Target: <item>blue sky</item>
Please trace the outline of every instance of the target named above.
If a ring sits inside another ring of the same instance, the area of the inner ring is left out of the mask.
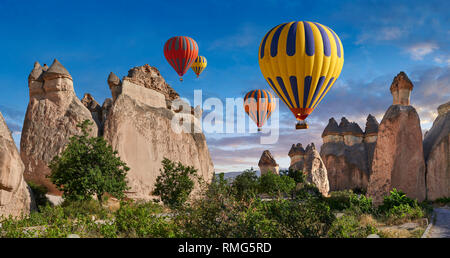
[[[20,139],[20,133],[28,101],[27,77],[35,61],[50,64],[55,57],[68,69],[74,79],[75,91],[80,98],[88,91],[100,102],[111,95],[106,80],[111,71],[123,78],[131,67],[147,64],[158,68],[165,79],[182,96],[192,100],[194,89],[203,89],[203,97],[241,97],[248,91],[256,88],[269,89],[259,69],[257,55],[259,44],[266,32],[278,24],[296,20],[316,21],[332,28],[339,36],[344,46],[345,60],[341,76],[311,117],[309,130],[294,131],[290,113],[284,104],[280,103],[280,139],[276,145],[260,145],[255,134],[206,134],[207,141],[217,171],[238,171],[252,166],[256,167],[262,151],[269,148],[282,168],[289,165],[288,151],[291,145],[300,141],[305,145],[311,142],[321,146],[320,134],[331,116],[339,120],[343,115],[364,127],[365,119],[370,112],[380,121],[392,100],[388,89],[393,78],[399,71],[405,71],[414,84],[411,101],[419,113],[424,131],[429,128],[436,115],[436,107],[450,99],[450,43],[449,1],[244,1],[102,1],[19,1],[1,0],[0,5],[0,28],[2,35],[0,42],[0,109],[13,133],[16,140]],[[191,71],[186,75],[184,83],[179,83],[177,76],[165,59],[163,53],[163,45],[168,38],[177,35],[186,35],[195,39],[200,47],[200,54],[207,57],[209,65],[198,81]]]

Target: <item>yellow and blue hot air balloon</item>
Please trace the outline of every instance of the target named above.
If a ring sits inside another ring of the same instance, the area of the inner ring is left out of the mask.
[[[344,53],[342,44],[336,33],[328,27],[315,22],[298,21],[281,24],[271,29],[264,37],[260,45],[258,56],[259,60],[260,68],[264,77],[275,92],[289,108],[299,122],[296,128],[301,129],[307,128],[307,124],[304,121],[309,114],[315,109],[333,85],[339,76],[343,66],[344,60]]]
[[[195,60],[191,67],[193,71],[194,71],[198,78],[199,76],[206,67],[207,65],[207,61],[205,57],[203,56],[198,56]]]
[[[259,90],[253,90],[247,93],[244,98],[244,107],[245,111],[248,115],[257,125],[259,131],[261,131],[261,128],[267,120],[271,115],[273,110],[275,110],[276,106],[275,99],[273,95],[269,91],[263,90],[257,89]]]

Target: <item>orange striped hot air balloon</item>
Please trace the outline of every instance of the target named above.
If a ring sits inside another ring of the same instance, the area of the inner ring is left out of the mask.
[[[261,131],[261,128],[270,116],[272,112],[276,108],[275,99],[273,95],[269,91],[265,90],[257,89],[258,90],[253,90],[247,93],[244,98],[244,107],[245,111],[248,115],[256,124],[258,128],[258,131]]]

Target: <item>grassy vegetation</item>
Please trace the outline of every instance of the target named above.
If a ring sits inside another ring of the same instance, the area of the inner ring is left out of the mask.
[[[371,199],[348,191],[332,192],[330,197],[323,197],[314,190],[314,186],[306,184],[295,192],[290,199],[275,198],[265,202],[258,196],[262,188],[258,184],[258,179],[248,174],[241,178],[244,182],[237,181],[234,185],[219,176],[209,184],[198,198],[175,208],[152,202],[121,201],[119,207],[114,208],[114,198],[108,199],[101,204],[96,200],[73,201],[65,201],[62,205],[54,207],[47,203],[25,218],[17,220],[13,218],[1,219],[0,237],[66,237],[70,234],[77,234],[82,237],[104,237],[108,238],[123,237],[205,237],[222,238],[226,237],[263,238],[272,237],[289,238],[308,237],[357,238],[366,237],[370,234],[378,234],[382,237],[420,237],[425,226],[419,221],[429,213],[429,204],[419,204],[399,191],[393,190],[390,195],[385,197],[383,204],[377,208],[373,207]],[[413,229],[405,229],[397,226],[407,222],[417,222],[420,227]],[[245,182],[254,186],[254,193],[243,192]]]
[[[15,238],[20,237],[66,237],[70,234],[76,234],[82,237],[114,238],[119,237],[133,238],[138,237],[162,238],[181,237],[206,238],[299,238],[303,237],[314,238],[361,238],[376,233],[383,237],[419,237],[424,228],[423,218],[428,217],[432,209],[430,202],[419,203],[394,188],[379,207],[374,207],[371,199],[366,197],[361,189],[333,192],[327,197],[322,196],[316,186],[307,182],[305,174],[300,171],[282,171],[280,175],[269,173],[258,177],[253,169],[246,171],[231,181],[225,180],[223,173],[208,183],[199,178],[195,168],[163,159],[161,173],[157,178],[153,194],[158,196],[162,204],[151,201],[147,202],[123,201],[123,191],[127,189],[125,176],[128,169],[108,144],[98,137],[90,138],[87,133],[85,123],[80,125],[84,130],[81,136],[73,137],[64,152],[53,160],[51,165],[52,171],[51,180],[64,192],[65,200],[60,206],[52,206],[45,197],[46,189],[33,184],[29,184],[36,198],[38,210],[23,218],[0,218],[0,237]],[[192,192],[196,182],[201,188],[194,196]],[[402,225],[407,222],[414,222],[420,226]],[[98,196],[99,200],[93,200],[92,195]],[[449,202],[444,198],[441,202]]]

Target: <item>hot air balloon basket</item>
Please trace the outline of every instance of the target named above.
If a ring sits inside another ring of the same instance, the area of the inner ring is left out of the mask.
[[[308,124],[305,122],[301,123],[300,121],[299,123],[297,123],[295,128],[297,129],[295,130],[304,129],[308,129]]]

